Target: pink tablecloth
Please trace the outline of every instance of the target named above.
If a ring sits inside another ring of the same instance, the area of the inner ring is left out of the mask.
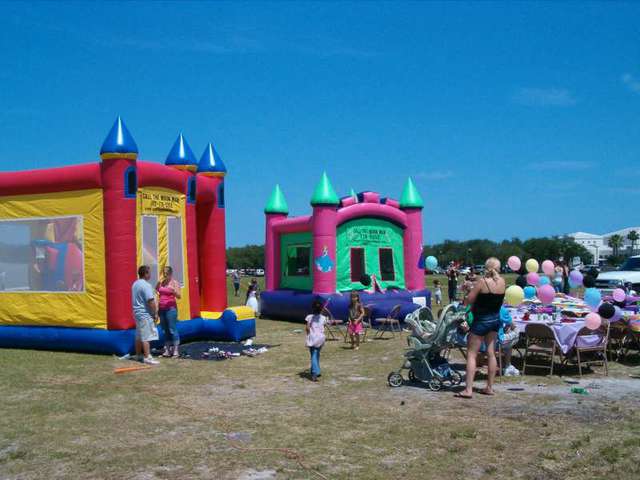
[[[557,342],[564,355],[568,352],[575,346],[577,337],[580,330],[585,326],[585,322],[581,320],[577,320],[572,323],[563,323],[547,324],[553,331]],[[597,346],[601,342],[602,338],[598,333],[593,335],[584,335],[579,338],[579,347]],[[530,321],[524,321],[519,317],[515,316],[513,323],[519,333],[524,333],[527,324],[532,323],[545,323],[538,320],[536,315],[531,315]]]

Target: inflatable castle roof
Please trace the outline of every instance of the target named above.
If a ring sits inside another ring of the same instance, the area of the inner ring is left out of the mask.
[[[212,143],[209,143],[206,148],[198,164],[197,172],[217,176],[224,176],[227,170],[221,158],[215,149]]]
[[[136,142],[119,115],[104,141],[100,150],[100,155],[102,159],[107,159],[112,155],[116,154],[121,157],[124,155],[136,159],[138,152],[138,148]]]

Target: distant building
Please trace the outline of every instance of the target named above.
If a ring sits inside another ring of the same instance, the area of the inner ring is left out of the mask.
[[[595,234],[583,232],[576,232],[567,234],[568,237],[572,237],[579,244],[584,246],[594,257],[594,263],[604,262],[608,256],[613,255],[613,250],[608,244],[609,237],[617,234],[621,236],[623,240],[623,244],[620,249],[620,253],[629,255],[633,254],[631,242],[626,238],[630,231],[634,230],[640,234],[640,226],[638,227],[630,227],[615,231],[603,234]],[[637,242],[635,246],[636,253],[640,248],[640,242]]]

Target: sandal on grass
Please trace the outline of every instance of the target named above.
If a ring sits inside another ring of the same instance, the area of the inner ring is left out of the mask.
[[[477,392],[483,395],[490,396],[494,396],[496,392],[485,389],[482,389]]]
[[[455,398],[467,399],[471,399],[474,397],[471,395],[467,395],[461,392],[459,392],[455,394],[454,395]]]

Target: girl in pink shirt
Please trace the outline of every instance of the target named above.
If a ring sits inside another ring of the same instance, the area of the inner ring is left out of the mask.
[[[181,290],[180,284],[172,277],[173,271],[170,266],[166,266],[163,270],[163,277],[160,282],[156,285],[156,289],[159,295],[159,307],[158,312],[165,339],[165,349],[162,356],[177,358],[179,357],[179,346],[180,340],[177,328],[177,299],[181,298],[180,290]]]

